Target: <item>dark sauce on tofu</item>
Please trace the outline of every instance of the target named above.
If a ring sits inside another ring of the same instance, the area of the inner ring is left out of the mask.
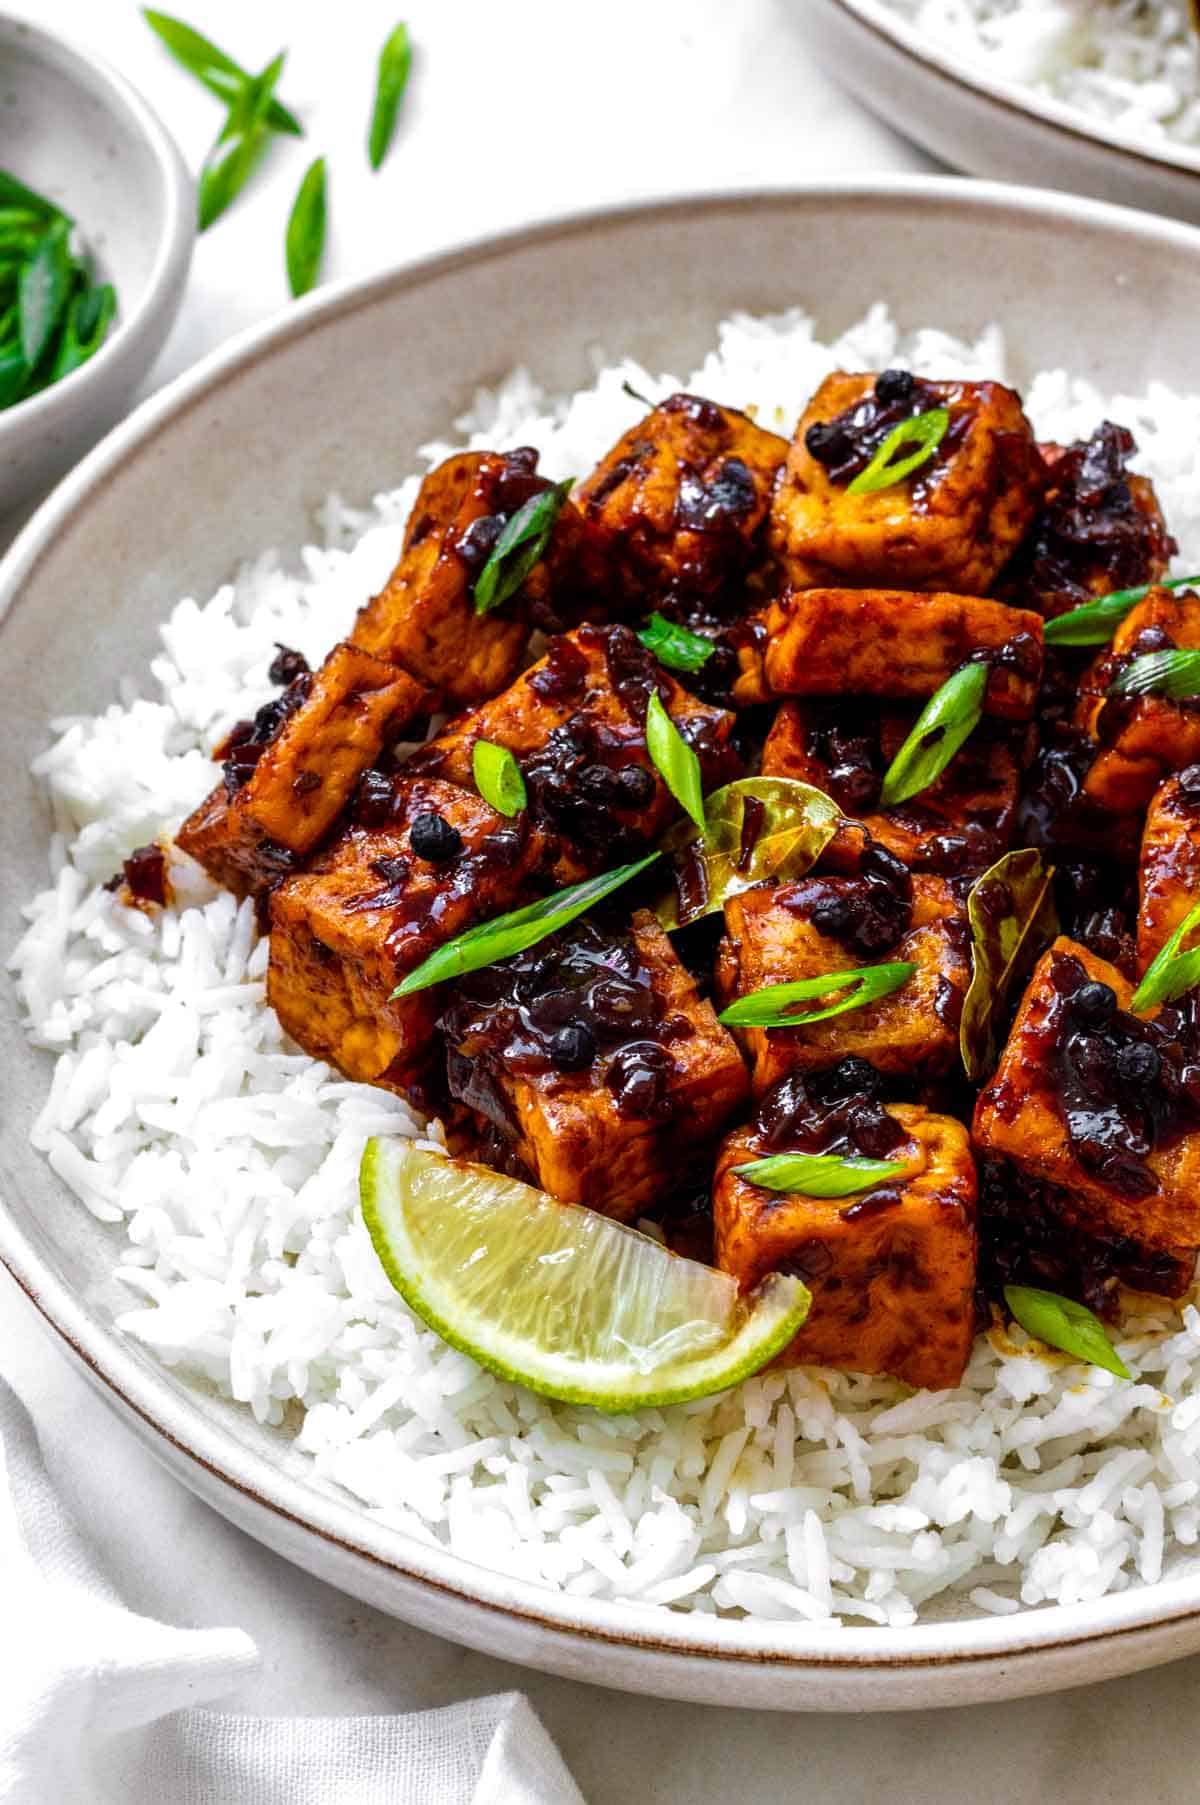
[[[880,844],[868,838],[853,875],[811,876],[780,887],[777,898],[782,907],[808,920],[817,931],[835,939],[848,950],[866,959],[879,956],[895,946],[912,924],[912,879],[904,864]]]
[[[848,1058],[818,1073],[790,1073],[774,1085],[762,1098],[752,1125],[759,1156],[786,1153],[827,1154],[885,1159],[906,1141],[905,1131],[883,1106],[884,1079],[865,1059]]]
[[[629,722],[643,730],[651,695],[668,693],[663,670],[628,627],[581,628],[578,641],[602,652],[606,684],[620,702],[629,721],[621,727],[590,717],[584,705],[589,674],[588,661],[578,647],[565,637],[550,641],[546,666],[530,675],[530,685],[543,699],[561,705],[580,704],[575,715],[551,731],[542,747],[521,760],[533,818],[562,836],[594,862],[613,863],[645,844],[642,816],[658,794],[658,784],[642,737],[629,734]],[[715,780],[736,774],[737,754],[721,742],[718,717],[697,711],[676,718],[676,726]]]
[[[1087,441],[1078,441],[1054,461],[1051,468],[1051,492],[1011,570],[1005,587],[1040,597],[1054,615],[1104,592],[1144,584],[1163,568],[1176,547],[1156,512],[1139,507],[1129,480],[1128,463],[1137,446],[1129,430],[1105,421]]]
[[[312,675],[302,655],[280,646],[269,672],[272,682],[287,682],[282,694],[260,707],[252,719],[238,722],[214,753],[221,762],[224,780],[230,794],[240,789],[251,777],[265,749],[278,734],[288,718],[308,696],[312,685]]]
[[[902,423],[945,403],[934,386],[899,368],[882,371],[871,391],[830,421],[812,423],[805,434],[805,446],[811,456],[822,465],[833,483],[848,483],[865,470],[890,434]],[[970,423],[963,415],[952,421],[935,454],[935,460],[954,450]]]
[[[351,815],[359,833],[391,830],[401,835],[403,850],[374,857],[368,865],[375,883],[343,906],[350,915],[389,911],[387,948],[405,948],[405,968],[410,968],[445,935],[441,928],[447,916],[461,914],[464,901],[483,889],[496,874],[511,870],[525,852],[532,828],[525,814],[481,833],[471,833],[471,822],[462,819],[457,826],[441,811],[438,786],[424,786],[405,776],[372,769],[363,775]],[[409,944],[418,936],[429,936],[430,945],[414,948]],[[476,825],[487,819],[485,811],[473,818]]]
[[[553,487],[550,480],[537,474],[538,451],[531,447],[522,447],[510,452],[489,457],[479,468],[473,499],[484,510],[461,531],[447,535],[446,548],[454,554],[475,579],[482,570],[510,519],[533,497]]]
[[[1101,1182],[1126,1199],[1150,1196],[1159,1183],[1146,1163],[1147,1157],[1200,1127],[1200,1018],[1195,994],[1165,1008],[1149,1022],[1120,1009],[1112,987],[1091,979],[1081,962],[1070,954],[1057,954],[1050,965],[1051,1005],[1037,1031],[1035,1043],[1055,1086],[1056,1099],[1075,1157]],[[1008,1105],[1003,1084],[993,1092],[1002,1115]]]
[[[921,841],[911,856],[911,869],[946,875],[987,867],[1007,848],[1014,815],[1013,803],[991,771],[991,758],[998,727],[987,721],[976,730],[939,781],[939,792],[967,804],[954,812],[967,815],[950,826],[921,796],[888,808],[886,818]],[[818,783],[852,819],[878,811],[881,783],[889,761],[881,744],[881,713],[878,707],[839,701],[807,703],[806,752],[822,767]]]
[[[1032,1285],[1079,1299],[1101,1315],[1117,1316],[1120,1285],[1169,1297],[1181,1296],[1190,1287],[1195,1261],[1192,1252],[1146,1249],[1127,1236],[1108,1231],[1087,1220],[1079,1202],[1066,1190],[1033,1177],[1006,1160],[986,1159],[978,1161],[980,1240],[979,1296],[1000,1295],[1005,1284]]]
[[[446,1041],[450,1092],[503,1130],[510,1120],[501,1074],[537,1079],[558,1078],[604,1087],[622,1115],[632,1120],[660,1122],[670,1117],[669,1084],[677,1069],[670,1045],[693,1032],[684,1018],[668,1016],[631,935],[605,935],[588,922],[524,953],[461,979],[438,1025]]]
[[[1137,908],[1136,875],[1101,858],[1066,856],[1055,862],[1055,899],[1064,932],[1131,978],[1134,974],[1134,940],[1133,929]]]

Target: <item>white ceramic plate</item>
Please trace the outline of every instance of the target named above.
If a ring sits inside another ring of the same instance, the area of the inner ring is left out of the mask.
[[[632,352],[653,368],[693,366],[725,313],[807,303],[826,337],[845,328],[882,295],[906,324],[936,323],[962,336],[997,318],[1008,331],[1016,380],[1060,362],[1106,387],[1139,389],[1156,374],[1199,389],[1200,233],[1162,221],[1038,192],[921,179],[646,206],[555,223],[314,297],[209,360],[131,417],[59,488],[0,567],[0,947],[18,937],[20,901],[44,883],[48,823],[27,771],[52,715],[101,706],[125,671],[141,672],[168,604],[181,593],[208,594],[245,554],[271,542],[294,547],[310,536],[309,509],[332,487],[352,501],[392,485],[473,394],[522,360],[552,388],[573,389],[589,376],[589,348]],[[351,1500],[319,1482],[287,1441],[239,1408],[189,1386],[110,1326],[127,1299],[112,1283],[109,1239],[28,1146],[28,1126],[47,1089],[50,1061],[27,1048],[11,991],[0,986],[0,1055],[5,1105],[0,1131],[0,1255],[109,1400],[182,1480],[243,1528],[328,1581],[424,1628],[511,1659],[623,1688],[707,1702],[793,1709],[891,1709],[1001,1698],[1106,1678],[1200,1649],[1200,1578],[1127,1591],[1090,1605],[889,1630],[739,1622],[566,1597],[484,1570],[371,1521]]]
[[[71,213],[103,279],[114,283],[119,303],[115,325],[98,353],[71,376],[0,415],[0,515],[46,490],[122,415],[165,340],[181,302],[194,239],[195,191],[175,144],[155,114],[118,72],[96,57],[25,21],[0,14],[0,164]]]
[[[880,0],[801,0],[814,50],[835,77],[878,115],[951,166],[979,176],[1042,184],[1200,222],[1200,150],[1164,142],[1152,144],[1105,124],[1101,119],[990,73],[932,44]]]

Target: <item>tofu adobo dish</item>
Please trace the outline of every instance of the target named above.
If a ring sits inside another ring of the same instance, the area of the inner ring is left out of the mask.
[[[653,404],[592,472],[553,482],[530,449],[457,453],[424,478],[393,575],[317,669],[283,646],[272,670],[279,696],[224,739],[221,784],[180,828],[177,844],[238,898],[253,897],[270,940],[267,998],[293,1042],[353,1080],[398,1093],[444,1124],[450,1153],[652,1234],[752,1290],[774,1272],[800,1278],[812,1300],[783,1358],[946,1388],[960,1381],[976,1336],[1032,1293],[1117,1324],[1129,1291],[1180,1298],[1192,1283],[1200,1230],[1200,961],[1190,950],[1200,902],[1200,595],[1167,574],[1175,544],[1127,429],[1100,420],[1085,442],[1039,443],[1015,391],[996,382],[934,381],[897,369],[829,375],[787,439],[733,408],[681,392]]]

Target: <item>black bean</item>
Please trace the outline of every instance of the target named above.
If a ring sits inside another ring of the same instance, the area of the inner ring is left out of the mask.
[[[410,841],[414,854],[428,862],[439,864],[447,862],[461,854],[463,844],[461,835],[445,817],[435,811],[418,814],[413,821],[410,832]]]
[[[564,1072],[582,1071],[591,1065],[595,1052],[595,1041],[587,1027],[581,1024],[572,1024],[561,1028],[550,1037],[547,1050],[550,1060],[557,1069]]]
[[[1096,981],[1090,981],[1078,987],[1071,1000],[1072,1015],[1079,1021],[1093,1027],[1101,1027],[1113,1018],[1117,1007],[1116,995],[1110,986]]]
[[[915,379],[911,372],[897,368],[889,368],[879,375],[875,384],[875,394],[878,400],[886,404],[907,401],[911,396],[915,387]]]

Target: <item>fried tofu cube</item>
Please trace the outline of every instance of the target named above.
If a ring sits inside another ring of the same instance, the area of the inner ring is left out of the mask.
[[[902,1172],[850,1197],[823,1198],[765,1189],[736,1170],[777,1150],[753,1123],[725,1139],[718,1156],[713,1196],[717,1265],[749,1290],[772,1271],[798,1275],[812,1293],[809,1317],[782,1357],[788,1364],[807,1363],[869,1373],[887,1373],[913,1386],[939,1389],[957,1385],[967,1364],[975,1331],[976,1174],[964,1125],[917,1105],[894,1104],[886,1110],[904,1137],[887,1157],[903,1165]]]
[[[508,453],[461,453],[447,460],[424,478],[407,525],[401,557],[387,585],[360,612],[352,636],[354,643],[382,658],[401,665],[440,692],[452,706],[465,707],[500,692],[518,671],[529,635],[529,612],[540,604],[548,606],[576,519],[569,502],[560,511],[547,551],[528,574],[516,596],[491,612],[477,614],[473,586],[509,517],[550,483],[536,473],[536,452],[524,449]]]
[[[445,1037],[450,1094],[474,1108],[508,1141],[538,1187],[565,1202],[587,1205],[622,1221],[628,1220],[677,1187],[682,1170],[712,1141],[748,1095],[748,1079],[741,1056],[651,914],[637,911],[627,934],[603,934],[587,921],[525,953],[461,980],[438,1028]]]
[[[619,440],[595,470],[575,487],[572,498],[583,517],[576,553],[575,580],[616,614],[639,611],[668,595],[709,595],[748,568],[764,525],[773,485],[787,453],[786,440],[755,425],[745,414],[689,394],[672,394]]]
[[[262,740],[256,730],[236,741],[222,781],[180,828],[176,843],[199,862],[216,881],[240,896],[260,892],[300,865],[332,831],[364,771],[377,760],[383,748],[430,705],[430,693],[406,672],[346,642],[335,647],[318,671],[291,687],[279,704],[268,705]]]
[[[1137,971],[1143,973],[1200,898],[1200,766],[1194,766],[1162,783],[1151,800],[1144,827],[1139,868],[1139,902],[1137,928]]]
[[[1042,621],[1039,615],[976,596],[877,589],[788,589],[759,616],[764,635],[758,649],[767,696],[873,696],[924,701],[974,654],[989,654],[990,672],[984,704],[985,713],[1011,719],[1027,719],[1033,714],[1042,670]],[[746,667],[733,692],[739,705],[766,698],[754,693],[755,676],[748,651]]]
[[[1110,650],[1093,663],[1083,681],[1075,720],[1099,747],[1084,780],[1084,792],[1092,802],[1120,817],[1143,811],[1164,776],[1200,761],[1200,711],[1193,700],[1173,701],[1162,695],[1106,696],[1108,685],[1131,658],[1172,649],[1200,649],[1200,594],[1155,589],[1131,610],[1115,633]]]
[[[911,878],[911,905],[901,895],[884,899],[893,933],[886,945],[865,948],[846,936],[845,920],[856,910],[871,910],[884,884],[899,892],[901,885],[880,861],[878,885],[861,876],[824,876],[828,854],[815,873],[795,882],[754,887],[728,899],[725,909],[726,931],[717,956],[716,985],[722,1008],[765,988],[882,962],[911,962],[917,969],[892,993],[841,1014],[797,1028],[740,1028],[736,1030],[752,1063],[753,1091],[760,1097],[789,1071],[811,1072],[850,1056],[868,1061],[879,1071],[927,1081],[955,1070],[959,1056],[958,1025],[970,975],[968,937],[962,905],[943,878],[922,874]],[[796,1009],[801,1014],[841,1000],[843,993],[835,992]],[[841,934],[822,928],[822,923],[843,923]]]
[[[372,798],[370,826],[356,821],[304,872],[285,881],[270,896],[271,940],[267,995],[284,1028],[307,1053],[329,1061],[353,1079],[409,1092],[437,1050],[432,1028],[445,999],[436,987],[393,1000],[394,987],[435,949],[477,923],[507,911],[522,898],[545,859],[544,841],[522,816],[509,822],[475,795],[448,783],[397,775],[388,799]],[[440,818],[444,826],[431,836],[429,818]],[[440,856],[422,856],[419,846]]]
[[[455,720],[413,755],[407,768],[471,787],[473,748],[481,738],[508,748],[521,765],[534,818],[561,839],[558,880],[566,883],[632,855],[656,838],[681,812],[646,750],[645,721],[650,695],[656,691],[681,734],[698,755],[706,792],[739,775],[742,767],[732,740],[736,717],[693,696],[656,663],[628,627],[586,626],[551,641],[546,655],[499,696]]]
[[[1116,1316],[1124,1288],[1171,1299],[1184,1296],[1194,1284],[1197,1248],[1149,1249],[1126,1236],[1096,1229],[1094,1216],[1081,1215],[1077,1200],[1068,1190],[1029,1176],[1005,1160],[984,1159],[979,1162],[980,1285],[996,1296],[1007,1283],[1031,1285],[1080,1300],[1101,1315]]]
[[[1164,1114],[1170,1096],[1179,1097],[1178,1049],[1150,1023],[1127,1014],[1133,987],[1121,972],[1080,944],[1060,936],[1035,968],[995,1075],[977,1102],[973,1131],[976,1147],[989,1157],[1007,1159],[1023,1174],[1065,1188],[1072,1196],[1081,1226],[1091,1233],[1121,1236],[1145,1249],[1168,1250],[1200,1243],[1200,1131],[1191,1130],[1186,1097],[1180,1114]]]
[[[1050,618],[1105,594],[1157,581],[1166,574],[1175,544],[1167,528],[1151,481],[1128,470],[1128,460],[1137,447],[1128,429],[1104,421],[1087,441],[1078,441],[1068,447],[1045,443],[1040,447],[1048,474],[1046,494],[1024,541],[1002,578],[999,593]]]
[[[893,370],[881,376],[838,372],[824,379],[799,421],[772,504],[768,543],[794,587],[903,585],[907,588],[984,594],[1021,542],[1040,502],[1046,473],[1033,433],[1016,392],[993,382],[928,382]],[[850,494],[849,486],[900,422],[939,407],[949,413],[950,425],[932,457],[910,476],[873,492]]]
[[[762,774],[808,782],[833,797],[845,814],[861,822],[873,838],[911,869],[961,870],[987,866],[1009,849],[1020,787],[1024,731],[997,731],[982,723],[950,762],[943,774],[917,797],[887,809],[878,808],[881,778],[913,726],[914,712],[843,700],[836,703],[787,701],[778,708],[762,753]]]

